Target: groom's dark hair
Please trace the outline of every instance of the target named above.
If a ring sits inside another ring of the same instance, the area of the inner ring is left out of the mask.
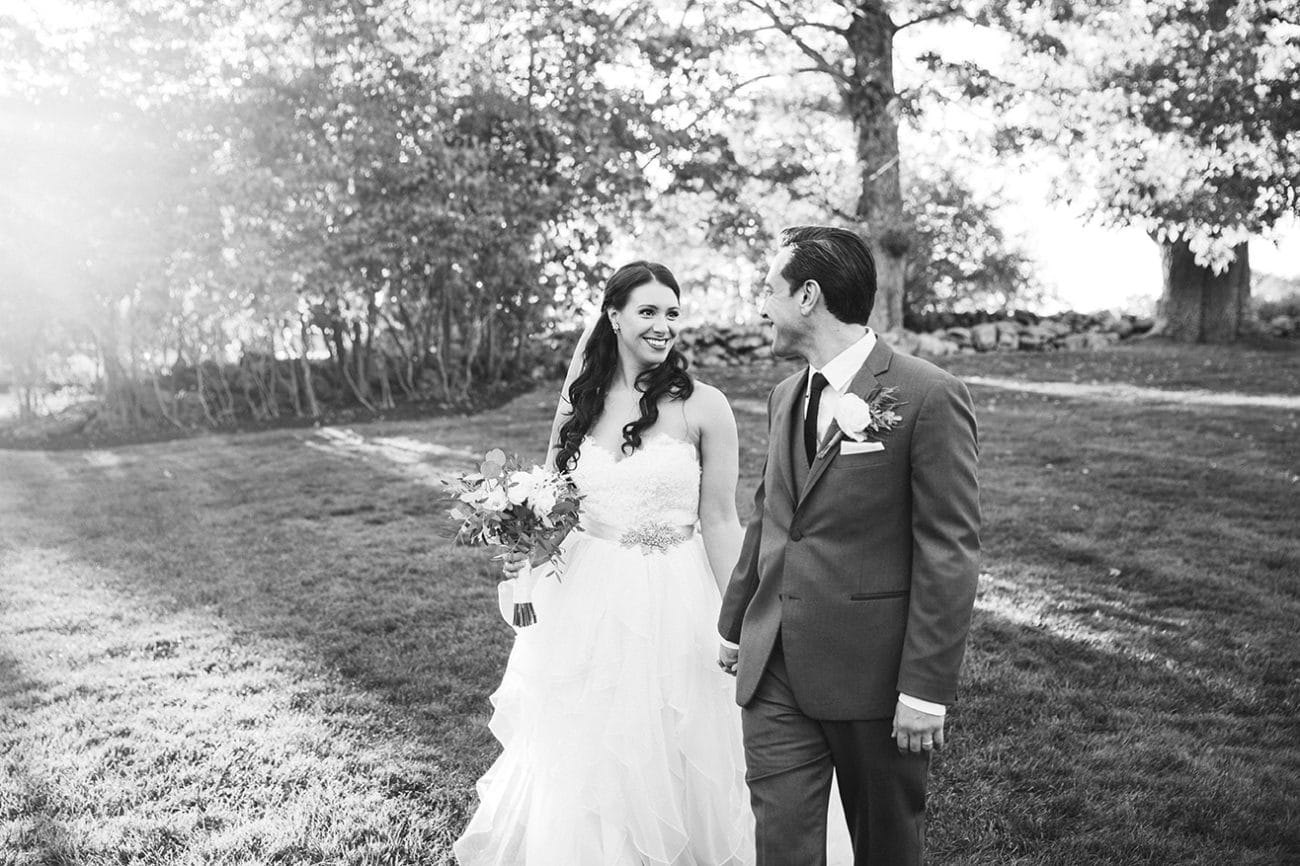
[[[794,289],[813,279],[818,283],[829,312],[842,322],[866,325],[873,307],[877,288],[876,268],[873,255],[862,237],[850,230],[828,226],[797,226],[783,229],[780,246],[792,248],[792,253],[781,274]]]

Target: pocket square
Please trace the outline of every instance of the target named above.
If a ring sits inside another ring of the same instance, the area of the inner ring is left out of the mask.
[[[884,450],[884,442],[872,441],[858,442],[846,439],[841,442],[840,453],[844,455],[860,454],[876,452]]]

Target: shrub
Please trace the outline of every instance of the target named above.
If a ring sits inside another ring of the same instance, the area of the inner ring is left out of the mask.
[[[1300,317],[1300,290],[1272,299],[1255,301],[1255,308],[1258,319],[1262,322],[1266,323],[1280,316],[1285,316],[1295,319]]]

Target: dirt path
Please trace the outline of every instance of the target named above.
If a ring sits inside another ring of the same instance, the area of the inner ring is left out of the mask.
[[[1059,397],[1126,403],[1170,403],[1195,406],[1269,408],[1294,411],[1300,409],[1300,396],[1277,394],[1250,394],[1196,389],[1182,390],[1169,390],[1114,383],[1092,384],[1069,382],[1042,382],[982,376],[968,376],[963,379],[968,384]]]

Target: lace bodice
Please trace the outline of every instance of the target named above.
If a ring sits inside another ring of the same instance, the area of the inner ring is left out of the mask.
[[[651,434],[642,438],[642,447],[629,455],[612,452],[588,437],[584,440],[576,468],[572,472],[572,478],[583,496],[582,509],[583,515],[612,527],[634,527],[657,523],[679,526],[694,525],[698,520],[700,465],[694,444],[666,434]]]

